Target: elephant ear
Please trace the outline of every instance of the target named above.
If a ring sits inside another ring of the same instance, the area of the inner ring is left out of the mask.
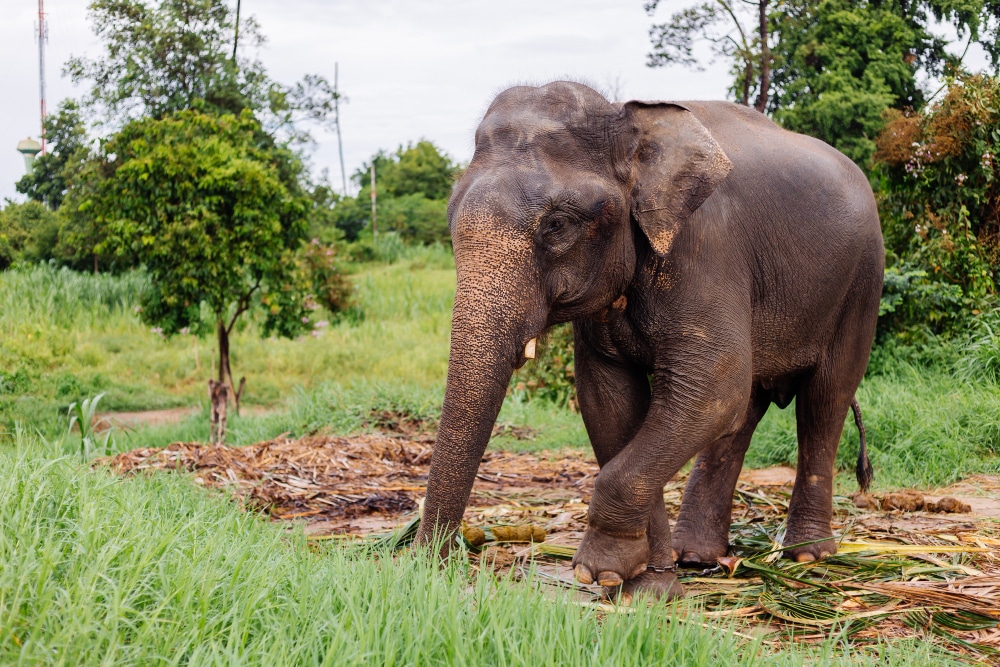
[[[734,166],[708,131],[689,110],[675,103],[634,101],[624,104],[638,133],[638,145],[634,156],[636,177],[632,195],[632,212],[655,250],[661,257],[668,253],[681,226],[708,197]]]

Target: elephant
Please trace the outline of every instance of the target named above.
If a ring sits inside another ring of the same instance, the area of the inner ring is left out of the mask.
[[[607,596],[646,594],[668,598],[683,594],[675,567],[713,562],[727,553],[733,493],[752,434],[771,403],[785,409],[794,398],[799,453],[784,542],[786,557],[809,562],[837,552],[831,526],[835,457],[846,417],[867,366],[875,331],[883,279],[884,249],[875,199],[866,176],[851,160],[822,141],[783,129],[753,109],[724,101],[613,103],[585,84],[560,80],[545,85],[509,87],[493,100],[476,130],[474,156],[453,189],[447,209],[457,275],[445,396],[429,474],[418,545],[452,534],[460,524],[477,471],[514,370],[534,355],[535,338],[557,323],[573,322],[577,402],[599,466],[584,535],[573,562],[577,581],[604,586]],[[696,455],[672,534],[663,498],[663,486]],[[858,470],[870,470],[863,450]]]

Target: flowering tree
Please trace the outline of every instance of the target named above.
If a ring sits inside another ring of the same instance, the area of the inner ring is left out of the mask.
[[[943,99],[920,113],[889,112],[885,129],[878,138],[875,158],[886,187],[880,203],[889,266],[888,283],[924,293],[923,305],[916,304],[907,318],[945,324],[986,305],[997,293],[998,284],[994,269],[1000,257],[1000,79],[983,74],[956,76]]]

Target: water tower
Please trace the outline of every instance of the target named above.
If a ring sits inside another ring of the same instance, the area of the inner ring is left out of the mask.
[[[34,157],[42,150],[41,144],[29,137],[17,143],[17,149],[24,157],[26,170],[29,175],[32,171]]]

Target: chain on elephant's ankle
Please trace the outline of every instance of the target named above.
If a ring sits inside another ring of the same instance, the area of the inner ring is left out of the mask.
[[[647,565],[646,571],[655,573],[676,572],[676,564],[664,567],[658,567],[650,565]]]

